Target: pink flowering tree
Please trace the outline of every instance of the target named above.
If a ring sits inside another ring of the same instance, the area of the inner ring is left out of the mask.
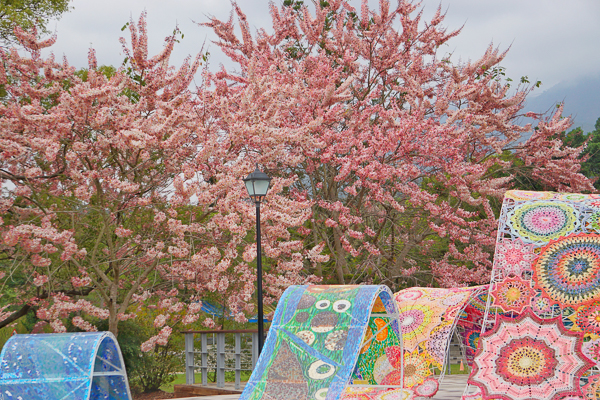
[[[226,297],[228,306],[239,321],[253,311],[254,275],[254,205],[245,200],[247,195],[241,179],[255,168],[255,163],[274,163],[284,156],[286,146],[302,139],[311,128],[292,128],[279,131],[280,117],[262,118],[270,112],[255,103],[246,118],[260,121],[260,129],[281,135],[274,140],[272,152],[257,159],[252,151],[250,127],[238,128],[247,136],[227,145],[216,122],[238,118],[224,105],[209,105],[216,95],[202,89],[195,95],[188,89],[201,63],[201,56],[185,60],[179,68],[170,67],[169,59],[176,37],[167,37],[162,53],[148,57],[146,28],[143,14],[138,24],[130,23],[131,39],[129,45],[123,40],[127,62],[120,70],[98,67],[93,50],[89,54],[89,69],[82,75],[65,61],[41,57],[40,49],[52,45],[54,39],[39,41],[35,32],[15,31],[27,55],[12,49],[1,52],[0,83],[5,92],[0,105],[0,180],[3,188],[0,204],[0,279],[3,307],[0,311],[0,328],[31,311],[57,331],[65,331],[65,320],[83,330],[94,330],[95,319],[107,319],[110,331],[117,334],[119,321],[135,317],[135,307],[144,305],[156,309],[155,327],[161,331],[144,345],[145,350],[166,342],[175,323],[194,323],[199,317],[201,297],[210,292]],[[287,196],[291,178],[274,178],[263,218],[265,252],[278,261],[267,265],[265,277],[267,300],[275,299],[289,284],[304,282],[303,263],[318,262],[318,255],[305,249],[300,236],[292,236],[290,228],[302,226],[310,216],[310,202]],[[272,96],[284,97],[297,86],[268,88],[269,84],[257,78],[254,89],[265,90],[253,98],[250,92],[240,94],[239,101],[253,102]]]
[[[460,31],[446,31],[440,9],[430,21],[424,21],[412,1],[400,0],[394,9],[387,0],[380,0],[378,10],[370,9],[366,0],[358,11],[343,0],[316,2],[313,11],[298,1],[288,1],[281,7],[270,4],[273,27],[252,33],[243,11],[234,4],[239,24],[214,18],[207,23],[219,37],[218,45],[236,65],[237,73],[222,70],[208,77],[214,83],[215,107],[226,107],[233,115],[217,122],[227,138],[227,146],[245,146],[276,175],[294,182],[289,196],[311,202],[311,218],[298,232],[308,235],[304,244],[331,256],[328,265],[315,264],[313,272],[340,283],[377,281],[394,286],[437,283],[447,286],[488,281],[497,224],[493,206],[512,185],[514,174],[529,174],[546,188],[567,191],[593,190],[590,181],[579,172],[578,149],[566,147],[555,137],[570,125],[570,119],[561,117],[560,110],[534,127],[518,124],[529,87],[510,88],[493,73],[506,54],[491,47],[477,60],[457,64],[439,49]],[[269,89],[290,88],[290,93],[276,92],[281,106],[242,100],[260,97],[256,83],[257,75]],[[291,146],[277,135],[288,130],[297,141]],[[259,117],[269,116],[274,122],[264,128]],[[279,151],[278,143],[286,146],[281,156],[272,157],[271,151]]]

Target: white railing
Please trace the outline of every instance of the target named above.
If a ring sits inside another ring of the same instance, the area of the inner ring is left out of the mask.
[[[234,370],[235,378],[235,389],[240,390],[241,371],[252,371],[258,358],[258,332],[254,330],[212,330],[210,331],[182,331],[185,335],[185,362],[186,384],[195,384],[195,373],[199,370],[201,374],[201,382],[202,386],[208,386],[208,374],[214,370],[216,386],[222,389],[225,385],[225,372]]]

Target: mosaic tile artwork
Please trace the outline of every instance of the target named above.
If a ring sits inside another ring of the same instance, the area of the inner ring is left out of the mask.
[[[559,317],[551,319],[540,319],[529,309],[516,318],[500,317],[494,328],[483,335],[475,357],[475,366],[468,381],[482,388],[483,398],[503,398],[548,400],[581,395],[579,381],[585,371],[595,364],[581,353],[582,335],[565,329]]]
[[[481,390],[481,399],[538,399],[595,398],[592,378],[598,375],[600,360],[600,240],[600,195],[571,194],[544,192],[507,191],[500,216],[492,276],[488,294],[491,298],[486,307],[482,324],[483,335],[479,336],[473,331],[465,331],[469,340],[477,341],[477,351],[474,355],[474,367],[469,380]]]
[[[114,336],[108,332],[14,335],[7,341],[0,355],[0,398],[4,400],[44,400],[48,399],[83,400],[130,400],[131,396],[123,360],[118,344]]]
[[[329,400],[339,399],[346,388],[353,383],[367,385],[384,381],[402,386],[402,346],[397,318],[396,304],[389,288],[382,286],[291,286],[285,292],[279,302],[262,352],[256,366],[240,398],[244,400],[318,399]]]
[[[367,387],[362,387],[348,386],[341,395],[340,400],[411,400],[415,399],[415,395],[412,390],[403,388],[389,388]]]
[[[482,319],[486,304],[481,305],[481,312],[472,304],[479,305],[479,297],[488,286],[479,286],[462,288],[425,288],[415,287],[403,290],[394,295],[399,308],[399,323],[405,349],[403,357],[404,363],[404,387],[411,388],[422,397],[426,397],[424,393],[434,393],[432,380],[438,382],[444,374],[450,340],[454,330],[464,332],[456,327],[462,322],[464,326],[471,326],[473,321],[462,321],[462,316],[467,315],[472,316],[480,315]],[[465,314],[465,309],[471,305],[473,313]],[[436,372],[436,378],[430,377]]]
[[[361,347],[356,365],[351,378],[353,384],[382,385],[397,385],[402,386],[402,376],[401,372],[402,362],[402,349],[399,337],[396,333],[389,325],[390,319],[372,316],[369,320],[365,336]]]

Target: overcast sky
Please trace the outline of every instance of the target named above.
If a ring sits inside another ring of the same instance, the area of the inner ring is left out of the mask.
[[[446,13],[445,26],[452,30],[464,26],[461,35],[451,40],[444,52],[452,52],[454,61],[479,58],[489,44],[493,43],[502,49],[511,48],[502,65],[507,68],[507,76],[517,79],[526,74],[532,81],[541,80],[543,85],[534,96],[558,84],[565,85],[579,83],[585,79],[600,79],[600,0],[443,0],[441,4]],[[123,59],[119,38],[128,34],[120,29],[131,18],[137,20],[141,12],[147,10],[150,53],[156,53],[161,47],[164,39],[177,24],[186,37],[176,47],[172,61],[176,65],[187,55],[197,53],[205,41],[211,54],[211,70],[226,61],[215,46],[210,43],[214,38],[209,29],[198,26],[195,22],[206,22],[209,14],[227,20],[232,6],[228,0],[74,0],[72,4],[74,8],[57,22],[48,26],[58,34],[58,41],[52,49],[57,56],[66,55],[70,63],[78,67],[87,66],[87,49],[95,47],[99,64],[120,65]],[[238,4],[247,13],[249,22],[254,29],[271,26],[267,0],[238,0]],[[424,16],[430,18],[440,4],[440,0],[423,0]],[[351,0],[350,4],[360,10],[360,0]],[[369,0],[372,6],[377,8],[378,0]]]

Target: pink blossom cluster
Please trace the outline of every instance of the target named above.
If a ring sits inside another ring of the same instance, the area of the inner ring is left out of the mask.
[[[161,329],[159,333],[146,341],[141,345],[141,349],[144,353],[150,351],[154,349],[157,344],[163,346],[167,345],[169,338],[172,332],[172,327],[166,326]]]
[[[547,118],[539,117],[537,127],[517,125],[529,87],[511,88],[488,71],[500,65],[506,54],[490,46],[479,60],[456,64],[437,52],[458,32],[443,28],[441,10],[424,26],[414,3],[402,0],[394,7],[384,0],[374,12],[364,0],[359,11],[343,0],[336,0],[299,10],[271,4],[272,30],[261,29],[255,35],[239,5],[232,5],[240,23],[213,18],[206,24],[216,32],[221,50],[236,64],[235,72],[201,70],[202,54],[185,59],[177,68],[169,64],[177,33],[167,38],[162,52],[149,56],[145,14],[129,25],[129,41],[122,39],[127,64],[114,70],[98,66],[95,52],[90,49],[86,74],[52,56],[42,57],[40,50],[51,45],[55,39],[39,40],[35,31],[15,30],[24,50],[1,49],[0,82],[7,94],[0,104],[0,184],[5,195],[0,199],[0,248],[14,263],[0,274],[2,282],[17,273],[29,281],[17,289],[18,305],[38,307],[37,314],[56,331],[64,331],[66,317],[82,329],[93,329],[84,317],[108,319],[110,331],[117,332],[119,321],[135,318],[135,307],[147,307],[157,311],[154,325],[160,332],[144,344],[145,351],[166,343],[175,323],[191,324],[200,320],[200,299],[210,292],[223,298],[238,322],[254,311],[256,279],[256,209],[241,181],[258,166],[272,178],[270,190],[260,209],[266,304],[275,302],[288,285],[315,282],[330,273],[342,284],[352,275],[357,280],[395,284],[425,276],[450,287],[489,279],[497,220],[492,206],[512,184],[515,173],[527,174],[549,188],[567,191],[592,190],[591,182],[579,173],[579,150],[560,145],[556,135],[571,124],[558,110]],[[13,315],[4,309],[0,311],[0,326]],[[211,328],[216,323],[207,317],[202,323]]]
[[[590,181],[580,173],[577,158],[581,150],[563,147],[557,134],[570,126],[570,118],[562,118],[560,108],[546,121],[541,119],[537,128],[516,124],[531,88],[523,86],[509,92],[509,85],[488,72],[499,65],[507,54],[490,46],[479,60],[456,64],[437,51],[460,31],[448,31],[442,24],[444,17],[440,9],[424,27],[416,3],[402,0],[393,8],[388,0],[381,0],[377,11],[364,0],[359,11],[345,1],[339,0],[296,11],[290,7],[271,5],[272,31],[260,30],[253,36],[241,7],[233,5],[239,22],[212,19],[206,24],[218,35],[220,48],[237,66],[238,73],[223,70],[207,76],[216,89],[209,97],[222,118],[217,122],[228,149],[244,147],[249,153],[255,150],[257,161],[269,167],[284,179],[294,178],[291,193],[311,206],[311,224],[295,231],[308,235],[305,244],[324,242],[335,266],[338,282],[343,283],[347,274],[360,274],[363,265],[382,265],[379,280],[395,285],[399,279],[428,267],[440,284],[449,285],[488,281],[497,223],[492,205],[512,184],[514,175],[534,168],[532,175],[546,186],[566,191],[592,190]],[[441,237],[449,251],[438,258],[432,245]],[[244,262],[253,262],[253,252],[248,247],[243,255]],[[500,157],[506,150],[515,155],[516,163]],[[217,176],[217,187],[225,177],[212,170],[207,176]],[[285,148],[285,156],[267,157]]]

